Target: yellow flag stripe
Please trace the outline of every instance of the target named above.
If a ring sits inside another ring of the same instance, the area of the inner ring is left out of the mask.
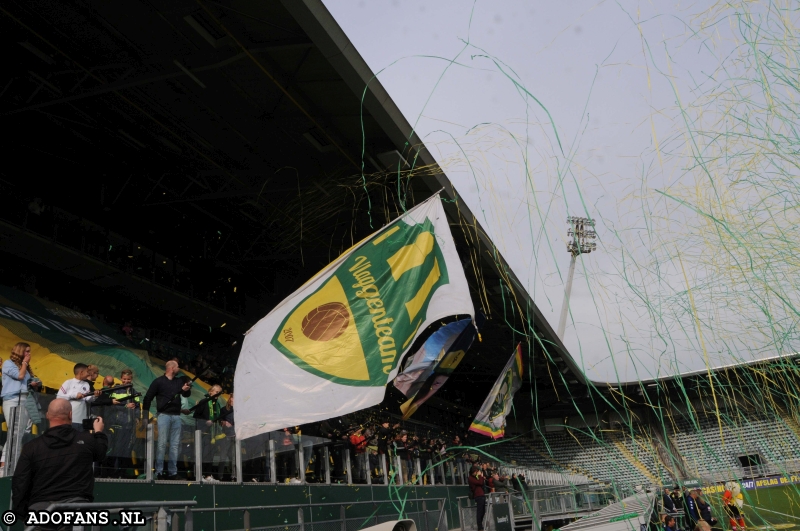
[[[425,303],[434,285],[440,279],[440,270],[438,264],[438,259],[434,259],[433,267],[427,278],[415,296],[409,301],[405,305],[409,314],[410,320],[412,322]]]
[[[429,232],[424,232],[418,235],[414,243],[405,246],[400,249],[391,257],[387,261],[391,269],[394,280],[397,282],[404,273],[414,268],[421,266],[434,247],[435,239],[433,235]]]

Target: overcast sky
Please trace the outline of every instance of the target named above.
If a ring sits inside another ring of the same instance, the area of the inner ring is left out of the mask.
[[[553,326],[557,327],[569,257],[566,251],[567,214],[597,218],[598,252],[579,258],[565,343],[575,359],[593,380],[632,381],[787,352],[794,348],[795,335],[777,348],[773,336],[778,309],[766,325],[753,298],[735,287],[740,284],[751,286],[746,273],[718,274],[731,269],[709,257],[720,256],[720,238],[705,220],[673,197],[733,210],[744,198],[709,200],[707,194],[726,181],[725,168],[699,171],[692,158],[686,123],[710,131],[722,126],[714,119],[713,102],[705,93],[736,73],[736,57],[743,53],[734,16],[713,2],[681,2],[494,0],[324,0],[335,18],[430,149]]]

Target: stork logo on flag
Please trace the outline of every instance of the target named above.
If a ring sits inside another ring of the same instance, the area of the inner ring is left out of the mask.
[[[355,386],[385,386],[389,374],[398,362],[398,354],[404,351],[425,319],[428,304],[436,290],[449,282],[445,260],[430,220],[411,226],[401,220],[379,233],[353,253],[335,270],[326,272],[327,278],[318,289],[290,311],[270,343],[300,368],[336,383]]]
[[[506,403],[512,399],[511,393],[514,383],[514,373],[511,368],[504,373],[503,382],[500,387],[499,391],[492,404],[490,412],[489,419],[492,421],[505,414]]]

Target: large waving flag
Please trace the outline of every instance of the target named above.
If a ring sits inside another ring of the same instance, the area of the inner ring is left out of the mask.
[[[505,420],[511,409],[514,395],[522,385],[522,355],[521,344],[518,344],[515,352],[509,361],[490,392],[469,429],[476,432],[496,439],[504,437]]]
[[[384,397],[386,384],[395,377],[398,363],[419,333],[438,319],[453,315],[475,315],[463,270],[440,199],[438,193],[343,254],[275,308],[246,334],[233,383],[236,396],[236,437],[245,438],[280,428],[331,418],[378,404]]]

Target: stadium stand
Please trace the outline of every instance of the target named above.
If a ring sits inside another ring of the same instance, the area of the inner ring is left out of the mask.
[[[752,411],[738,411],[736,419],[723,413],[723,435],[721,439],[717,417],[707,413],[695,418],[696,425],[682,414],[673,415],[673,428],[670,432],[670,440],[678,454],[674,458],[683,460],[691,476],[717,481],[791,472],[800,469],[800,443],[794,419],[787,415],[774,415]],[[638,425],[633,434],[616,430],[581,431],[572,429],[547,433],[540,439],[519,438],[504,443],[497,452],[501,458],[515,465],[557,470],[562,474],[581,474],[591,480],[628,485],[656,484],[669,485],[675,482],[676,474],[659,454],[657,442],[647,426]]]
[[[673,430],[671,438],[691,471],[701,477],[717,480],[732,478],[760,476],[771,473],[783,473],[797,470],[800,463],[800,440],[790,425],[794,420],[785,416],[761,412],[739,410],[735,412],[722,412],[719,423],[716,416],[704,412],[691,418],[685,411],[673,416]]]
[[[624,443],[615,444],[610,435],[599,431],[589,434],[575,430],[562,432],[548,433],[544,438],[537,440],[528,439],[514,444],[503,443],[503,451],[509,460],[525,466],[555,469],[567,474],[585,477],[590,480],[633,485],[654,484],[654,477],[651,471],[655,469],[652,459],[639,466],[630,459],[635,455]]]

